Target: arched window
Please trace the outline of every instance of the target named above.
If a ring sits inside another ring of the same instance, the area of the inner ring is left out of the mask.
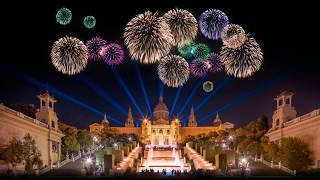
[[[49,102],[49,107],[52,108],[53,108],[53,104],[50,100]]]
[[[45,101],[41,101],[41,106],[45,106]]]
[[[167,130],[167,134],[170,135],[170,130]]]
[[[288,97],[285,101],[285,104],[288,105],[290,104],[290,101]]]
[[[163,132],[163,130],[161,128],[159,132],[161,135]]]
[[[51,127],[54,128],[55,128],[55,122],[53,121],[51,121]]]
[[[277,128],[280,124],[280,120],[278,118],[276,121],[276,126]]]
[[[283,100],[281,98],[279,101],[279,106],[282,106],[283,104]]]
[[[157,131],[153,130],[153,134],[156,134],[156,132]]]

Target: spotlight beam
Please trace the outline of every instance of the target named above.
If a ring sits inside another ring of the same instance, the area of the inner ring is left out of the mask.
[[[97,115],[102,116],[105,114],[103,112],[98,110],[94,107],[85,103],[84,103],[76,98],[73,97],[65,93],[64,93],[60,90],[51,86],[48,86],[47,84],[33,78],[22,72],[17,72],[17,71],[12,69],[9,67],[5,67],[0,66],[3,70],[8,72],[8,73],[13,74],[17,77],[22,79],[32,84],[41,89],[47,89],[52,93],[55,95],[68,101],[83,108],[92,112]],[[117,124],[122,125],[124,124],[120,121],[116,119],[109,116],[111,121]],[[13,70],[11,71],[9,73],[8,69]]]
[[[172,116],[172,114],[175,108],[177,102],[180,96],[181,92],[183,86],[180,86],[177,91],[172,105],[170,109],[169,118],[173,117]]]
[[[127,113],[122,106],[118,103],[117,102],[108,92],[102,89],[102,87],[92,81],[91,79],[84,75],[81,75],[79,79],[91,89],[101,97],[108,103],[113,107],[117,109],[123,116],[127,116]]]
[[[164,85],[160,79],[158,79],[159,85],[159,96],[163,96],[164,94]]]
[[[292,68],[275,76],[270,79],[259,84],[252,89],[242,94],[234,99],[228,103],[222,106],[216,110],[208,114],[204,117],[200,118],[199,123],[206,120],[207,119],[213,117],[217,112],[221,112],[234,106],[241,102],[242,102],[253,96],[257,95],[257,94],[266,90],[271,87],[278,82],[284,79],[295,72],[297,70]]]
[[[145,103],[148,109],[148,111],[152,118],[153,118],[153,114],[152,113],[148,94],[147,94],[144,84],[143,79],[142,77],[140,68],[138,64],[135,64],[135,70],[138,77],[138,78],[140,85],[141,88],[144,96]]]
[[[181,106],[179,113],[178,111],[178,116],[180,116],[184,111],[189,104],[189,102],[190,102],[193,97],[194,99],[195,94],[205,79],[207,77],[205,76],[201,78],[194,87],[191,92],[190,95],[189,94],[185,102],[182,107]]]
[[[126,94],[134,105],[134,106],[137,110],[141,117],[143,117],[144,116],[142,111],[137,102],[128,88],[125,83],[116,69],[112,67],[113,68],[111,68],[114,75],[120,84],[121,86],[124,90]]]

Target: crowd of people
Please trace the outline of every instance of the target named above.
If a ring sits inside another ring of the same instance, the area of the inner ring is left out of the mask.
[[[172,151],[174,147],[168,146],[154,146],[153,149],[155,151]],[[175,150],[178,150],[176,147]]]

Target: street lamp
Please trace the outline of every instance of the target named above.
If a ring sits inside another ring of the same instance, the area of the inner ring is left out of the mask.
[[[94,142],[97,142],[98,140],[96,136],[94,136],[93,139]]]
[[[234,137],[231,135],[229,135],[228,139],[231,141],[233,141]]]
[[[132,137],[130,135],[128,138],[129,141],[132,141]]]
[[[91,156],[90,158],[89,156],[86,160],[87,165],[88,164],[91,164],[92,162]]]

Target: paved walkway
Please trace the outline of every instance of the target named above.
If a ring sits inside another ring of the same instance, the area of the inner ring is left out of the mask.
[[[251,170],[251,176],[292,176],[292,175],[285,172],[279,169],[275,168],[271,168],[260,162],[255,162],[252,160],[250,160],[249,163],[250,163],[249,166]]]
[[[42,175],[45,176],[81,176],[81,169],[83,168],[83,164],[84,160],[85,159],[81,158],[72,163],[72,161],[64,165],[64,166],[57,169],[54,169]]]

